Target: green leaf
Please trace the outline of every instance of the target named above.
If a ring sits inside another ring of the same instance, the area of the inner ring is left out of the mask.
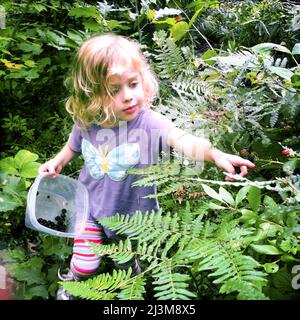
[[[222,198],[224,201],[233,206],[234,204],[234,200],[232,196],[227,190],[222,187],[220,187],[219,190],[219,194]]]
[[[28,285],[37,284],[44,284],[46,283],[45,276],[41,270],[43,265],[43,259],[39,257],[33,257],[31,258],[25,262],[14,264],[11,266],[11,270],[12,274],[17,280],[21,281],[25,281]]]
[[[44,57],[46,58],[43,58],[39,60],[38,59],[38,63],[39,67],[43,69],[46,65],[50,65],[51,63],[51,59],[48,57]]]
[[[27,60],[24,62],[26,66],[31,67],[31,68],[36,66],[36,62],[32,60]]]
[[[38,69],[36,68],[32,68],[34,69],[26,70],[15,70],[11,72],[11,73],[6,76],[5,75],[5,79],[20,79],[24,78],[29,81],[31,80],[29,79],[34,79],[39,77]]]
[[[258,218],[258,216],[256,212],[247,209],[243,209],[241,210],[242,216],[238,219],[248,225],[255,224]]]
[[[297,166],[298,159],[293,159],[291,160],[290,160],[284,163],[283,167],[283,171],[287,173],[289,175],[293,174],[293,173]]]
[[[283,46],[277,44],[271,43],[260,43],[260,44],[253,46],[252,49],[253,50],[260,53],[268,53],[272,50],[274,50],[286,53],[291,54],[290,50],[287,48]]]
[[[40,3],[34,3],[33,2],[32,7],[39,12],[46,11],[47,11],[47,7]]]
[[[10,200],[16,202],[20,205],[22,205],[24,200],[26,199],[27,193],[25,182],[22,178],[14,176],[7,175],[2,176],[1,174],[1,179],[2,189],[1,196],[5,196],[11,198],[12,196],[13,200]]]
[[[23,165],[19,172],[20,176],[24,178],[35,178],[38,174],[38,170],[40,166],[40,164],[36,162],[30,162],[32,163],[27,163]]]
[[[262,231],[264,235],[265,238],[270,237],[276,237],[277,233],[281,231],[282,231],[282,227],[278,225],[267,222],[264,222],[260,224],[259,227]]]
[[[218,55],[216,51],[211,49],[207,50],[202,54],[202,56],[200,58],[205,61],[208,59],[215,57]]]
[[[265,263],[263,266],[266,272],[269,273],[275,273],[279,270],[279,266],[275,263]]]
[[[292,50],[292,54],[295,55],[296,55],[300,54],[300,43],[296,43],[293,48]]]
[[[221,206],[216,204],[212,202],[210,202],[209,204],[208,202],[208,207],[211,209],[215,210],[219,210],[228,209],[228,207]]]
[[[252,249],[261,254],[272,255],[277,255],[282,253],[279,249],[274,246],[270,245],[257,245],[251,244]]]
[[[3,184],[3,192],[4,192],[18,196],[22,193],[26,191],[26,188],[24,180],[22,178],[14,176],[7,176],[7,180],[5,184]]]
[[[206,194],[212,198],[217,200],[223,203],[226,203],[220,195],[214,190],[208,186],[204,184],[201,184]]]
[[[289,263],[292,262],[300,262],[300,259],[298,259],[292,256],[292,255],[284,254],[286,255],[282,255],[280,259],[281,259],[281,261]]]
[[[43,237],[43,241],[41,245],[42,249],[41,251],[44,256],[48,256],[55,255],[59,258],[64,257],[68,258],[67,257],[71,254],[72,248],[73,247],[67,246],[65,244],[65,242],[63,238],[62,238],[46,235],[47,236]]]
[[[237,67],[242,67],[249,59],[249,57],[240,55],[234,55],[230,56],[216,56],[206,60],[209,61],[218,61],[218,62],[223,64],[230,65]]]
[[[26,253],[24,249],[25,248],[18,248],[14,249],[8,249],[0,250],[0,259],[3,261],[8,264],[13,263],[23,262],[26,258]]]
[[[291,81],[291,77],[295,74],[293,72],[285,68],[272,66],[268,68],[270,69],[269,70],[273,73],[277,75],[282,78],[287,79],[285,80]]]
[[[4,212],[13,210],[18,207],[22,205],[22,202],[17,198],[9,194],[0,193],[0,212]]]
[[[41,298],[45,299],[45,300],[49,298],[48,290],[48,286],[46,285],[37,285],[39,286],[34,286],[26,289],[26,290],[24,294],[24,299],[26,300],[30,300],[33,298]]]
[[[121,21],[122,22],[115,20],[108,20],[107,22],[107,26],[108,26],[110,30],[115,29],[126,30],[130,29],[130,27],[123,24],[125,23]]]
[[[101,24],[93,19],[90,19],[88,20],[83,21],[83,23],[84,27],[88,30],[94,31],[98,31],[98,33],[101,28]]]
[[[189,29],[189,25],[184,21],[180,21],[170,28],[170,32],[172,36],[174,42],[176,42],[180,40],[185,36]]]
[[[46,33],[47,37],[50,43],[51,41],[53,45],[54,44],[55,44],[59,46],[66,46],[66,41],[65,37],[61,36],[60,36],[56,33],[48,30]]]
[[[200,58],[205,61],[205,62],[209,64],[213,64],[215,62],[211,61],[208,61],[206,60],[217,56],[217,52],[214,50],[210,49],[206,51],[201,55],[201,57]]]
[[[38,155],[27,150],[21,150],[16,154],[15,159],[15,161],[17,168],[22,168],[23,165],[27,163],[32,162],[38,159],[39,157]]]
[[[162,20],[153,20],[152,23],[157,24],[167,24],[173,26],[176,24],[176,19],[172,17],[169,17],[169,18]]]
[[[273,199],[273,198],[270,197],[266,195],[264,198],[264,203],[266,207],[268,207],[273,214],[277,212],[279,207]]]
[[[189,22],[189,28],[190,28],[197,18],[199,14],[203,9],[204,8],[201,8],[197,10],[196,11],[192,17]]]
[[[79,17],[96,18],[99,18],[100,16],[98,11],[96,7],[94,6],[87,6],[85,7],[81,7],[73,8],[69,11],[68,15],[70,16]]]
[[[260,205],[261,201],[261,189],[260,189],[257,187],[252,186],[249,188],[248,195],[248,201],[250,206],[253,211],[257,211]]]
[[[20,42],[22,43],[18,44],[19,49],[23,51],[32,53],[34,55],[39,55],[43,50],[39,44],[30,43]]]
[[[235,206],[237,207],[245,198],[246,197],[250,187],[248,186],[244,186],[246,187],[242,187],[238,192],[235,199]]]
[[[13,157],[8,157],[1,160],[0,161],[0,171],[11,174],[16,174],[17,172],[15,161]]]

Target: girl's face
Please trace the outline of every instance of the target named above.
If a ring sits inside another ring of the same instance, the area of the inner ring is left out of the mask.
[[[140,110],[144,104],[145,99],[143,87],[141,77],[137,71],[132,68],[129,68],[120,74],[112,75],[109,80],[109,87],[113,98],[110,105],[116,117],[117,121],[129,121],[134,119],[138,115]],[[109,124],[104,124],[104,126]]]

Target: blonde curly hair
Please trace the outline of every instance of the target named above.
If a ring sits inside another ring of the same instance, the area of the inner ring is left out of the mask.
[[[82,127],[87,128],[94,124],[101,124],[105,122],[116,122],[116,118],[110,105],[113,98],[108,85],[108,80],[111,75],[122,74],[130,64],[140,74],[145,97],[145,107],[149,107],[158,93],[158,83],[156,77],[142,52],[138,43],[122,36],[111,34],[107,34],[91,38],[83,43],[76,56],[71,77],[72,93],[68,98],[66,104],[66,110],[70,113],[75,123],[79,122]]]

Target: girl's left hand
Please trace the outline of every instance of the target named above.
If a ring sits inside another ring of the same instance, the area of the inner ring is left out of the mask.
[[[215,164],[215,165],[229,173],[233,174],[237,174],[235,167],[240,168],[240,171],[239,176],[245,176],[248,172],[248,167],[250,168],[254,168],[255,164],[248,160],[247,160],[235,155],[225,153],[219,150],[215,149],[216,150],[212,150],[211,155],[212,160]],[[231,181],[235,180],[234,179],[226,176],[226,180]]]

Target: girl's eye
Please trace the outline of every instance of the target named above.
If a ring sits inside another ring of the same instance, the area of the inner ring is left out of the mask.
[[[139,84],[139,82],[137,81],[133,81],[135,82],[131,82],[130,85],[131,88],[136,88]]]

